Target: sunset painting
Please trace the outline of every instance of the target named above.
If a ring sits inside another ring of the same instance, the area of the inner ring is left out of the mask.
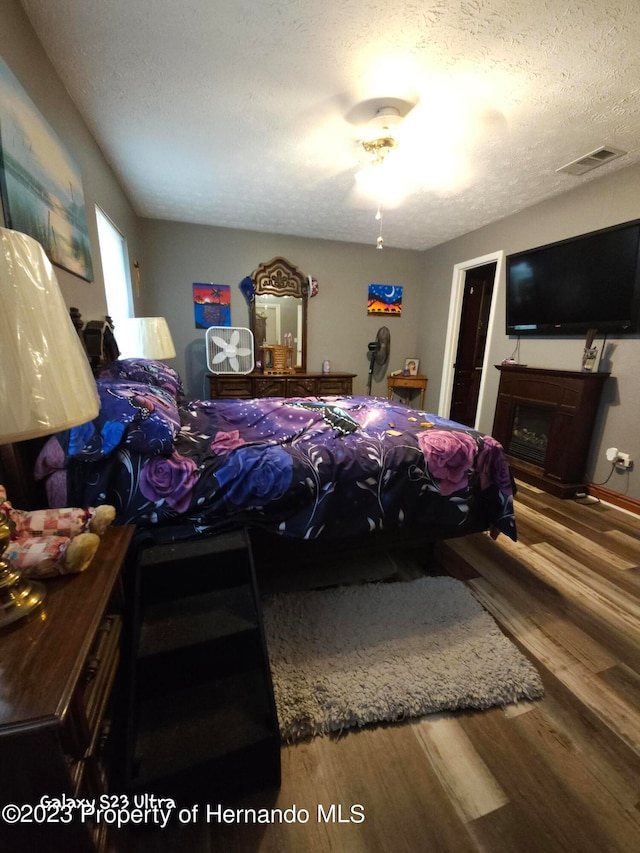
[[[219,285],[208,283],[193,283],[193,296],[196,328],[206,329],[212,326],[231,326],[231,289],[229,285]]]

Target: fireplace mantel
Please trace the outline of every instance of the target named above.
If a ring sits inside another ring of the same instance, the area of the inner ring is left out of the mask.
[[[561,497],[570,497],[586,487],[585,466],[602,389],[610,374],[527,367],[519,365],[495,365],[501,374],[492,435],[504,446],[514,476]],[[535,439],[536,448],[532,454],[524,453],[515,433],[522,433],[519,423],[531,415],[533,424],[546,423],[549,430],[538,427],[545,434]],[[538,419],[532,413],[538,413]]]

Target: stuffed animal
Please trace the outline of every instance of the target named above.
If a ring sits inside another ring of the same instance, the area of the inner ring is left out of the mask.
[[[88,567],[99,546],[101,536],[113,521],[115,517],[115,507],[107,505],[85,509],[69,508],[28,511],[15,509],[8,500],[4,486],[0,485],[0,511],[8,517],[12,530],[9,545],[4,556],[16,566],[25,576],[43,578],[80,572]]]

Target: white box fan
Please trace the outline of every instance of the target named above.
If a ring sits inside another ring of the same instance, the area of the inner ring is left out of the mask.
[[[252,331],[247,328],[220,326],[208,327],[205,335],[207,355],[207,365],[210,372],[217,374],[249,374],[254,368],[254,337]]]

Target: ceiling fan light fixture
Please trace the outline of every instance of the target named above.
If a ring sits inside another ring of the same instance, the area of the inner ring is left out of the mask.
[[[373,157],[372,162],[375,164],[382,163],[389,153],[398,146],[397,140],[392,135],[386,134],[375,139],[362,141],[362,146],[367,153]]]
[[[373,165],[382,163],[388,154],[399,145],[393,130],[401,120],[400,112],[396,107],[386,106],[378,109],[375,115],[368,124],[371,133],[360,142],[367,154],[371,156]]]
[[[396,182],[393,167],[389,170],[390,161],[385,158],[398,147],[398,141],[395,134],[395,130],[403,118],[398,107],[390,105],[383,105],[377,109],[374,117],[367,122],[368,133],[360,142],[362,148],[370,158],[368,164],[356,174],[356,181],[368,194],[377,196],[378,204],[375,220],[379,222],[379,234],[376,241],[376,249],[383,250],[384,244],[382,233],[382,200],[386,198]]]

